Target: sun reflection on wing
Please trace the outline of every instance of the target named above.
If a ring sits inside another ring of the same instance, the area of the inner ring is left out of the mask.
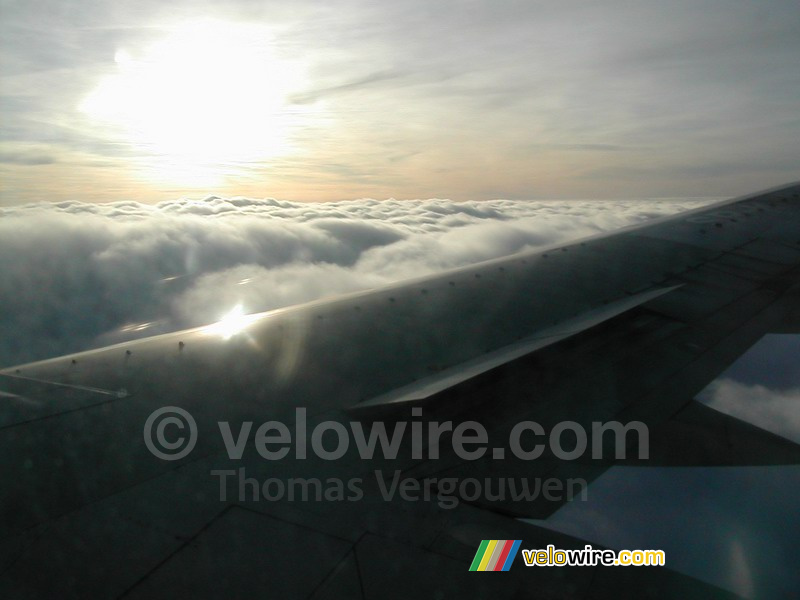
[[[242,304],[238,304],[230,311],[221,317],[219,321],[210,325],[205,328],[205,332],[218,335],[224,339],[229,339],[245,330],[249,324],[260,318],[260,314],[245,314]]]

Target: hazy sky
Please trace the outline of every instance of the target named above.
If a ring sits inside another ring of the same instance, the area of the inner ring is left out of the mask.
[[[243,0],[217,3],[89,0],[55,2],[0,0],[0,180],[2,204],[71,199],[97,201],[132,199],[148,202],[211,193],[302,200],[445,197],[454,199],[655,196],[729,196],[800,178],[800,5],[796,0],[588,1],[409,1],[279,2]]]

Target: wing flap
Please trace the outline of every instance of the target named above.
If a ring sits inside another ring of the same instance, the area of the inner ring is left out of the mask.
[[[502,348],[415,382],[361,403],[352,408],[359,409],[421,401],[502,365],[575,335],[622,314],[636,307],[676,290],[679,285],[646,291],[620,299],[543,330],[517,343]]]
[[[800,464],[800,445],[735,417],[725,414],[696,401],[691,401],[671,419],[650,430],[650,451],[648,460],[640,460],[632,453],[626,460],[616,463],[643,466],[756,466]]]

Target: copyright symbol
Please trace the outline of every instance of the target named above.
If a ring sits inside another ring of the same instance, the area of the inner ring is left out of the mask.
[[[143,433],[146,446],[153,455],[161,459],[170,461],[181,459],[191,452],[197,441],[197,426],[193,417],[185,410],[179,407],[167,406],[156,410],[150,415],[145,423]],[[188,436],[171,434],[173,441],[169,441],[165,433],[168,426],[173,426],[182,432],[188,427]]]

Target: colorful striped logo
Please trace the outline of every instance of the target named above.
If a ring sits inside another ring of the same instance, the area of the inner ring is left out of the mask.
[[[521,543],[521,540],[483,540],[478,549],[470,567],[469,571],[509,571]]]

